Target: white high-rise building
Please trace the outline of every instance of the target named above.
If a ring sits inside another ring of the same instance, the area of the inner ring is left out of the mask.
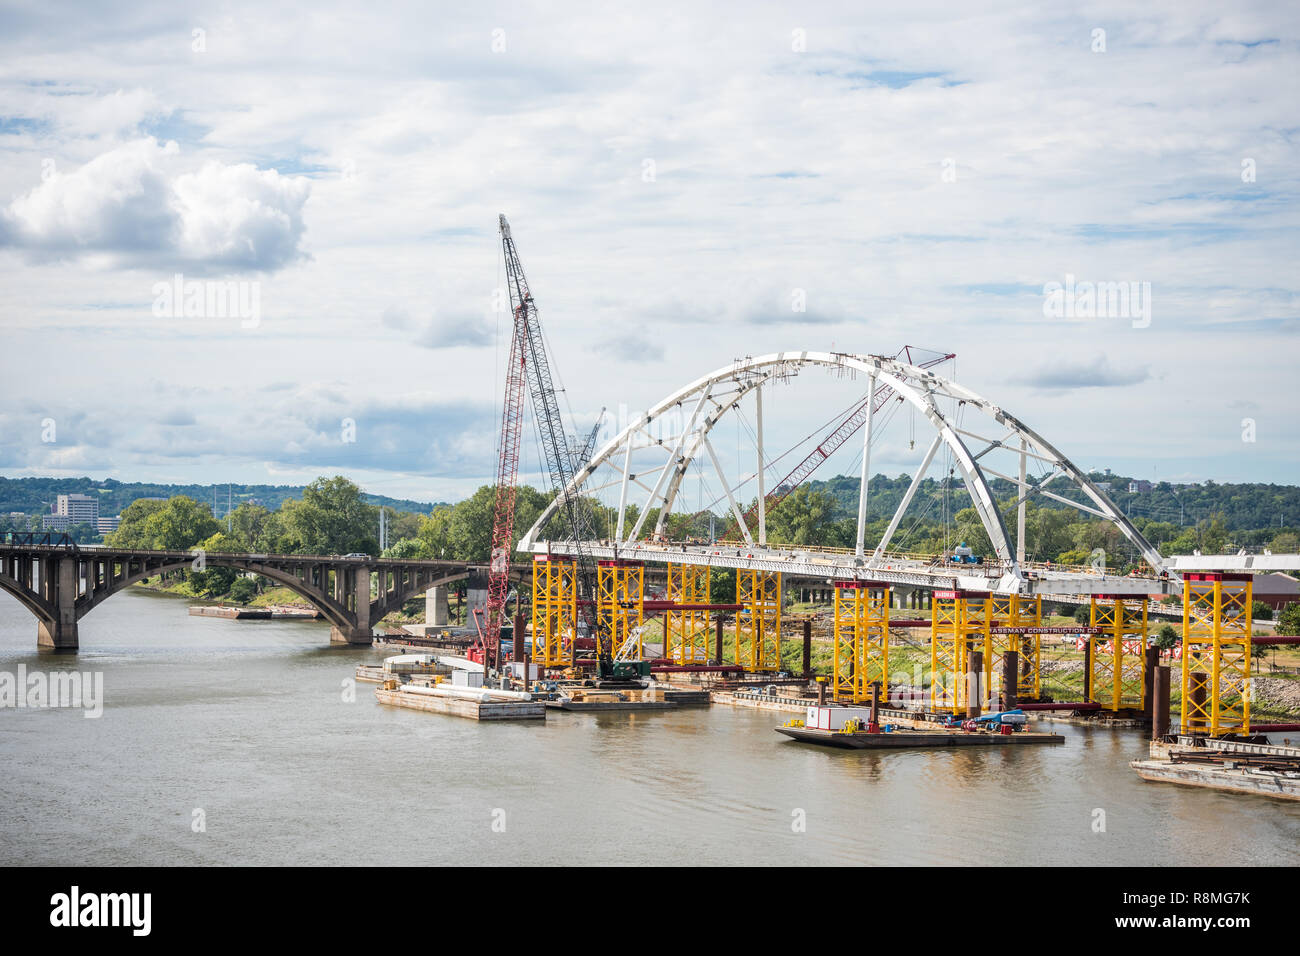
[[[62,495],[57,495],[55,514],[69,518],[69,524],[75,524],[88,523],[93,527],[97,525],[99,514],[99,503],[97,498],[80,494]]]

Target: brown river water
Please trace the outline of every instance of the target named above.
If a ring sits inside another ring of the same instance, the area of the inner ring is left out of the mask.
[[[75,670],[103,676],[102,716],[89,720],[80,709],[0,707],[0,864],[228,864],[763,864],[1300,865],[1300,804],[1142,782],[1127,765],[1147,751],[1141,733],[1039,723],[1066,736],[1063,746],[896,752],[833,751],[790,741],[772,731],[786,715],[728,707],[623,715],[551,714],[545,721],[485,723],[377,705],[371,683],[348,686],[356,663],[383,659],[375,650],[329,648],[327,625],[311,622],[245,622],[189,616],[185,601],[137,590],[111,599],[82,620],[79,655],[38,655],[35,620],[14,598],[0,594],[0,672]]]

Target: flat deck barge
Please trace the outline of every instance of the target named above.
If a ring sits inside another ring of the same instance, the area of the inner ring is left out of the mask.
[[[382,687],[375,690],[377,700],[381,703],[407,708],[478,720],[545,719],[546,707],[542,701],[484,701],[462,698],[419,695]]]
[[[845,749],[922,749],[970,746],[1009,746],[1035,744],[1064,744],[1064,737],[1056,734],[1023,731],[1009,734],[984,731],[938,730],[915,730],[905,729],[879,733],[837,731],[808,727],[780,726],[776,731],[798,741]]]
[[[1153,742],[1149,759],[1132,761],[1130,765],[1143,780],[1257,795],[1300,802],[1300,748],[1257,743],[1178,736],[1174,744]]]

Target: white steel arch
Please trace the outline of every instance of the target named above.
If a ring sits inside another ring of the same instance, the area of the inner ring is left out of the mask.
[[[644,524],[652,509],[660,509],[651,540],[659,540],[688,468],[698,459],[713,468],[725,489],[729,506],[750,548],[765,549],[761,493],[757,528],[748,528],[709,438],[713,428],[753,392],[758,399],[765,383],[794,379],[804,369],[820,368],[866,374],[871,394],[886,386],[919,412],[936,432],[885,534],[868,556],[860,550],[853,564],[866,570],[880,565],[898,524],[940,446],[947,447],[997,555],[1004,588],[1024,579],[1024,502],[1036,493],[1114,524],[1157,573],[1169,570],[1168,564],[1095,483],[1038,433],[984,397],[931,371],[886,356],[820,352],[782,352],[738,360],[685,385],[633,420],[594,454],[570,485],[570,494],[591,494],[617,485],[619,502],[613,550],[632,548],[643,539]],[[1017,542],[1012,544],[988,478],[1001,478],[1019,487]],[[963,414],[946,414],[938,402],[951,399],[958,407],[977,411],[1005,433],[989,437],[966,425]],[[524,536],[518,550],[538,550],[541,530],[557,510],[562,499],[557,496]],[[1073,481],[1092,505],[1083,504],[1050,491],[1047,486],[1063,478]],[[996,451],[1009,453],[1020,462],[1017,474],[1003,473],[982,459]],[[633,466],[634,455],[655,448],[665,453],[662,463],[650,468]],[[1051,475],[1036,484],[1027,481],[1026,462],[1031,460],[1048,467]],[[610,467],[618,477],[605,483],[588,483],[601,467]],[[862,534],[868,484],[863,480],[859,512],[859,540]],[[756,465],[761,473],[762,426],[760,418]],[[629,505],[637,505],[637,519],[628,526]]]

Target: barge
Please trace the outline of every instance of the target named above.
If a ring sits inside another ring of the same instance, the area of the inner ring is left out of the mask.
[[[1131,761],[1130,765],[1143,780],[1265,796],[1287,800],[1300,800],[1300,748],[1262,743],[1208,738],[1201,736],[1179,735],[1171,742],[1153,741],[1149,759]]]
[[[930,730],[896,729],[886,732],[873,733],[861,730],[845,731],[803,726],[780,726],[776,731],[798,741],[845,749],[915,749],[946,748],[964,746],[1002,746],[1028,744],[1064,744],[1064,737],[1056,734],[1022,731],[1006,734],[992,731]]]

